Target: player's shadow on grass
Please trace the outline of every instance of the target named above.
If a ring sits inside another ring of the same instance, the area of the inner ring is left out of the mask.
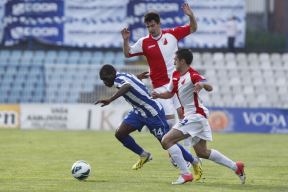
[[[109,181],[107,180],[84,180],[86,181],[82,181],[85,182],[98,183],[105,183]]]

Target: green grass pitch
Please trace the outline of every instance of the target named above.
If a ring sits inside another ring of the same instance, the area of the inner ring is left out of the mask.
[[[0,192],[92,192],[155,192],[194,192],[229,192],[246,191],[253,192],[288,191],[288,135],[241,134],[214,134],[214,140],[208,147],[217,149],[234,160],[241,160],[245,162],[247,179],[245,185],[241,185],[236,175],[229,169],[212,163],[207,160],[203,161],[204,179],[200,182],[193,182],[178,186],[171,185],[171,181],[178,177],[178,170],[172,167],[168,159],[167,152],[162,149],[154,137],[147,132],[133,134],[138,143],[153,154],[153,160],[145,165],[142,169],[137,171],[131,170],[131,166],[137,161],[138,157],[123,147],[114,137],[114,132],[78,131],[31,131],[0,129]],[[87,181],[78,181],[71,176],[70,170],[73,163],[81,159],[86,160],[92,167],[92,173]]]

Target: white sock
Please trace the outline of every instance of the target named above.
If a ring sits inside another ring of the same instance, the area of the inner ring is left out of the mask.
[[[144,157],[148,156],[149,153],[145,151],[143,151],[140,155],[140,157]]]
[[[172,119],[167,119],[167,122],[169,126],[169,130],[170,129],[175,125],[175,119],[174,118]]]
[[[193,138],[189,137],[183,140],[183,146],[189,153],[192,146],[192,142],[191,139]]]
[[[168,149],[167,150],[169,153],[171,157],[175,162],[179,168],[181,172],[181,174],[185,174],[190,173],[189,168],[188,170],[187,164],[183,157],[181,150],[177,145],[174,145],[172,146]]]
[[[214,161],[214,162],[227,167],[233,170],[234,171],[238,170],[237,169],[236,163],[218,151],[213,149],[211,149],[211,154],[210,152],[209,160]]]

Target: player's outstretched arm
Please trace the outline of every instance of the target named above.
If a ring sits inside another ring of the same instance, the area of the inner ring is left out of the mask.
[[[208,83],[205,83],[204,85],[204,89],[209,92],[211,92],[213,89],[212,85]]]
[[[198,93],[204,88],[205,90],[209,92],[213,90],[212,84],[211,86],[209,83],[205,82],[197,82],[195,85],[194,90],[193,88],[193,92]]]
[[[154,91],[152,91],[151,95],[153,99],[161,98],[164,99],[168,99],[172,97],[173,97],[174,94],[170,92],[166,91],[168,92],[158,93]]]
[[[110,98],[111,102],[122,96],[129,91],[132,86],[129,84],[124,84],[124,85],[119,88],[121,89],[117,89],[119,90]]]
[[[129,91],[132,86],[130,84],[126,84],[124,85],[111,97],[109,99],[99,100],[94,103],[95,105],[101,103],[102,103],[101,107],[103,107],[110,104],[113,101],[122,96]]]
[[[99,100],[93,103],[96,105],[102,103],[101,107],[103,107],[110,104],[111,103],[110,99],[102,99],[104,100]]]
[[[130,47],[129,43],[130,31],[128,31],[128,28],[125,28],[121,30],[121,34],[123,39],[123,52],[125,57],[128,58],[129,56]]]
[[[189,17],[190,21],[190,33],[192,33],[196,31],[197,29],[197,22],[195,17],[188,3],[184,3],[182,6],[182,8],[185,14]]]

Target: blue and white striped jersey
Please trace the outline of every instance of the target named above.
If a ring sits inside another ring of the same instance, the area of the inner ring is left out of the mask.
[[[155,116],[160,112],[162,108],[161,104],[157,101],[152,99],[148,91],[148,88],[135,76],[131,74],[125,73],[121,73],[117,72],[114,84],[116,88],[120,88],[122,86],[126,84],[129,84],[133,87],[127,93],[123,95],[123,96],[127,102],[131,104],[135,112],[135,113],[139,113],[141,116],[146,117],[151,117]]]

